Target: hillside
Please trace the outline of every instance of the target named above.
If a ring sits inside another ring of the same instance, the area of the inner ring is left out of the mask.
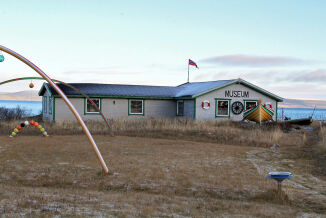
[[[309,100],[291,99],[284,99],[284,101],[278,104],[280,105],[277,106],[285,108],[312,108],[316,106],[316,108],[322,109],[326,109],[326,101],[324,100]]]
[[[38,96],[38,91],[35,91],[31,90],[29,91],[23,91],[11,93],[12,92],[0,92],[0,100],[12,100],[29,101],[41,101],[42,97]]]

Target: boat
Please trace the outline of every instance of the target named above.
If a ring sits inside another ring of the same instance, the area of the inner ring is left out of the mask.
[[[293,119],[285,120],[282,122],[289,124],[304,125],[310,125],[313,121],[312,117],[311,116],[307,118]]]
[[[247,120],[245,119],[259,123],[268,121],[273,120],[274,111],[266,106],[261,104],[261,100],[259,100],[257,106],[253,108],[247,109],[249,110],[244,111],[244,118],[242,119]]]

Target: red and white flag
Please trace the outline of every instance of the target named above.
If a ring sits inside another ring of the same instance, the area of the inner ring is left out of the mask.
[[[196,63],[190,59],[189,60],[189,65],[195,66],[195,67],[199,69]]]

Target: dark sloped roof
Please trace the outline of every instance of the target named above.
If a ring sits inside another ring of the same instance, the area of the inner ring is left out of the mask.
[[[179,86],[174,87],[170,86],[155,86],[133,85],[104,84],[88,83],[68,83],[71,85],[80,90],[87,95],[94,96],[120,96],[143,97],[156,97],[167,98],[186,97],[190,97],[193,95],[204,92],[213,88],[220,86],[234,80],[222,80],[220,81],[203,82],[187,83],[183,84]],[[57,84],[66,95],[79,95],[78,92],[62,84]],[[57,95],[57,93],[52,87],[45,83],[47,87],[53,95]],[[44,93],[40,92],[40,96]]]
[[[99,96],[132,97],[140,97],[163,98],[171,98],[194,97],[219,88],[233,84],[237,82],[250,87],[275,99],[278,101],[282,101],[283,99],[271,93],[245,81],[241,79],[237,79],[235,80],[225,80],[202,82],[187,83],[177,86],[156,86],[134,85],[105,84],[87,83],[68,83],[71,85],[80,90],[85,94],[91,96]],[[66,95],[80,95],[79,93],[69,87],[62,84],[57,84]],[[53,96],[58,94],[48,83],[44,83],[39,93],[40,96],[42,96],[47,88]]]
[[[191,96],[208,91],[209,90],[222,86],[234,81],[235,80],[220,80],[218,81],[200,82],[191,83],[187,83],[180,85],[176,87],[178,90],[176,96],[176,97]]]
[[[143,97],[147,96],[156,97],[162,97],[171,98],[175,97],[176,92],[175,87],[163,86],[152,86],[132,85],[128,85],[106,84],[82,83],[68,83],[71,85],[85,93],[86,95],[105,96],[122,96]],[[62,84],[57,84],[66,95],[79,95],[79,93],[69,87]],[[50,90],[52,94],[57,95],[57,92],[51,87],[47,83],[47,85]]]

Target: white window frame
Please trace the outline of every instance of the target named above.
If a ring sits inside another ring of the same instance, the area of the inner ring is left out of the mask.
[[[177,116],[184,116],[184,107],[185,109],[184,104],[184,100],[178,100],[176,105],[177,109],[176,107],[177,112]],[[181,114],[179,114],[179,105],[178,107],[179,103],[183,102],[181,103],[183,103],[183,113]]]
[[[247,110],[248,109],[246,105],[247,101],[249,103],[256,103],[256,107],[258,104],[258,100],[245,100],[244,103],[244,107],[245,109],[243,110]]]
[[[93,105],[86,97],[84,102],[85,106],[84,104],[85,111],[85,114],[100,114],[100,112],[88,112],[87,110],[87,106],[88,102]],[[101,109],[101,98],[89,98],[93,101],[93,100],[97,100],[99,101],[99,105],[98,107],[100,111]]]
[[[215,117],[230,117],[230,108],[231,100],[229,99],[215,99],[216,103],[215,106],[216,104],[215,113]],[[227,109],[228,114],[226,115],[219,115],[218,112],[218,105],[219,101],[228,101],[228,111]]]
[[[129,99],[128,102],[129,102],[128,107],[128,115],[144,115],[144,100],[140,99]],[[131,102],[133,101],[141,101],[142,103],[142,112],[140,113],[132,113],[131,110]]]

